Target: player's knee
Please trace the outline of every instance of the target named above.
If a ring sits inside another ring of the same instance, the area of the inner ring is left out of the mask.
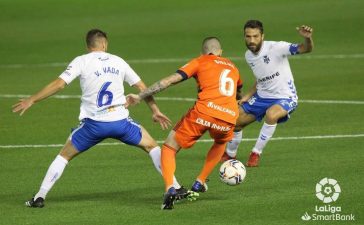
[[[235,124],[234,132],[236,132],[240,131],[248,125],[251,123],[244,121],[238,121],[236,125]]]
[[[72,143],[71,141],[68,141],[64,147],[63,147],[59,153],[60,157],[61,156],[68,161],[70,161],[76,156],[82,152],[78,151]]]
[[[279,117],[276,113],[269,111],[266,113],[265,120],[268,124],[273,124],[277,123],[278,119],[279,121]]]

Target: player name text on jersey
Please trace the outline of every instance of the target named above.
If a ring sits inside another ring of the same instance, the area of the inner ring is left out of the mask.
[[[215,60],[213,61],[217,64],[220,64],[230,66],[230,67],[235,68],[234,65],[228,62],[223,61],[219,60]]]
[[[104,73],[104,75],[108,74],[113,75],[119,75],[119,70],[114,68],[115,67],[104,67],[102,68],[103,74],[98,71],[95,72],[95,75],[98,76],[103,75]]]

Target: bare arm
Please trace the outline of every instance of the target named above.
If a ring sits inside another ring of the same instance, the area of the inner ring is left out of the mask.
[[[183,78],[180,74],[176,73],[173,74],[155,83],[146,89],[140,92],[138,95],[134,94],[130,94],[126,96],[128,102],[124,105],[127,107],[130,105],[134,105],[138,104],[142,100],[147,98],[148,97],[160,92],[165,89],[172,85],[177,83],[183,80]]]
[[[248,101],[257,91],[256,85],[257,87],[257,82],[255,82],[253,86],[247,93],[242,96],[242,97],[238,102],[238,104],[241,104]]]
[[[312,51],[314,46],[312,36],[313,30],[311,27],[304,25],[301,26],[296,28],[299,33],[303,38],[304,36],[304,43],[301,43],[299,46],[299,53],[301,54],[308,53]]]
[[[50,83],[37,93],[25,99],[20,99],[20,101],[12,106],[12,110],[13,112],[17,112],[21,111],[20,114],[21,116],[27,110],[35,103],[47,98],[53,95],[61,90],[66,86],[66,82],[60,78],[57,78],[57,79],[53,81]]]
[[[177,73],[175,73],[155,83],[145,90],[139,93],[139,95],[140,99],[144,99],[157,93],[158,93],[172,85],[173,85],[181,81],[182,81],[183,77],[179,74]]]
[[[158,112],[159,110],[159,109],[156,104],[154,99],[153,96],[150,96],[144,99],[147,104],[153,113]],[[139,90],[139,92],[141,92],[147,89],[147,87],[144,83],[143,81],[140,81],[135,84],[132,86]]]
[[[151,110],[153,114],[153,121],[155,122],[159,122],[163,130],[168,128],[168,126],[171,126],[171,120],[166,116],[162,113],[160,111],[152,95],[144,98],[145,101]],[[147,89],[147,87],[144,83],[143,81],[140,81],[135,84],[132,86],[136,88],[141,92]]]

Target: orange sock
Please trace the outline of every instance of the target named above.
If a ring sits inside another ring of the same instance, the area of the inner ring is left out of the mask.
[[[224,154],[226,143],[222,144],[214,143],[210,150],[209,151],[206,158],[205,163],[200,174],[197,178],[197,179],[203,183],[205,183],[205,181],[208,176],[209,175],[220,160],[223,154]]]
[[[175,161],[176,154],[176,150],[173,148],[165,144],[162,145],[161,156],[161,166],[162,174],[165,184],[165,188],[167,192],[169,188],[173,186],[173,179],[174,173],[176,169],[176,159]]]

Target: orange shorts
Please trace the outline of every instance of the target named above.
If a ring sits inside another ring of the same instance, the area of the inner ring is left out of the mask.
[[[175,138],[178,144],[183,148],[189,148],[208,130],[210,135],[216,143],[226,143],[232,139],[233,135],[234,124],[229,123],[198,112],[194,109],[191,109],[175,126],[173,129],[176,133],[175,134]]]

